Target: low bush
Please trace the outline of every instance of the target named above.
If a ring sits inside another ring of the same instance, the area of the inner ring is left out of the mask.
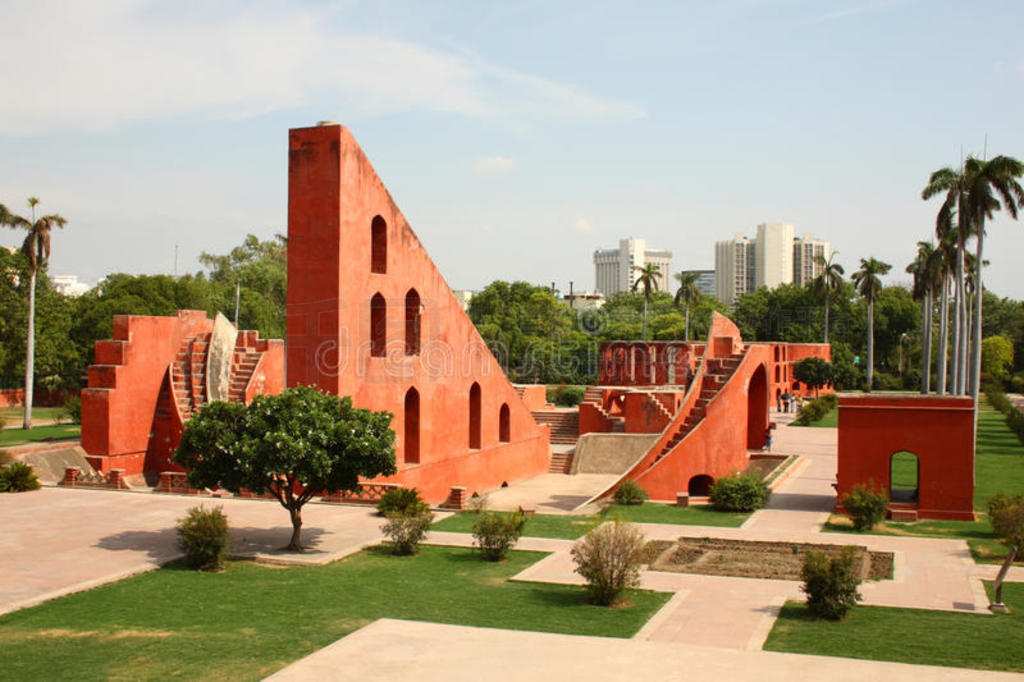
[[[639,584],[640,569],[645,557],[644,552],[645,539],[642,533],[633,525],[616,520],[610,523],[605,523],[591,531],[573,546],[571,554],[576,565],[575,571],[586,580],[592,601],[600,605],[611,605],[624,590]]]
[[[38,490],[41,486],[31,466],[19,461],[14,461],[0,470],[0,492],[12,492],[12,493]]]
[[[840,502],[850,516],[855,530],[859,532],[869,531],[876,525],[884,519],[888,504],[888,495],[884,490],[875,490],[872,486],[861,484],[855,484],[847,495],[843,496]]]
[[[380,515],[385,516],[396,513],[408,513],[415,510],[428,507],[428,505],[424,502],[415,488],[393,488],[386,491],[381,497],[381,499],[377,506],[377,510]]]
[[[572,407],[582,402],[586,391],[583,387],[575,386],[558,385],[547,389],[547,401],[556,405],[566,407]]]
[[[179,538],[178,547],[184,552],[186,565],[196,570],[213,571],[223,569],[230,544],[228,520],[221,507],[206,509],[201,505],[187,510],[187,515],[179,520],[176,527]]]
[[[805,555],[801,573],[803,584],[802,589],[807,595],[807,606],[813,616],[833,620],[841,620],[857,602],[862,598],[857,589],[861,580],[856,565],[854,548],[848,546],[843,548],[840,556],[831,558],[824,553],[811,551]]]
[[[81,424],[81,400],[79,396],[74,396],[64,403],[64,415],[74,424]]]
[[[837,406],[838,397],[834,394],[828,394],[826,395],[804,403],[798,412],[796,417],[793,423],[799,425],[806,426],[814,422],[819,421],[827,414]]]
[[[527,518],[521,511],[506,513],[488,511],[482,511],[474,522],[472,531],[475,543],[480,549],[484,559],[490,561],[498,561],[504,558],[520,537]]]
[[[713,508],[720,511],[743,512],[749,512],[764,507],[770,494],[769,487],[760,476],[752,473],[734,473],[720,478],[711,485],[710,492],[710,501]]]
[[[420,507],[412,504],[405,512],[391,512],[386,515],[388,520],[381,529],[392,545],[392,553],[398,555],[410,555],[414,553],[426,535],[433,520],[433,514],[427,505],[421,503]]]
[[[619,505],[642,505],[649,497],[646,491],[635,481],[631,479],[627,479],[619,485],[614,494],[615,503]]]
[[[993,407],[1004,415],[1007,426],[1014,432],[1021,444],[1024,444],[1024,415],[1006,396],[1002,389],[995,385],[990,385],[985,391],[987,399]]]

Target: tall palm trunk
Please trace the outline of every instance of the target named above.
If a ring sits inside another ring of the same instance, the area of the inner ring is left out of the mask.
[[[648,304],[647,297],[645,294],[644,301],[643,313],[642,326],[642,340],[646,342],[646,324],[647,320]]]
[[[873,300],[869,300],[867,309],[868,325],[867,348],[868,361],[867,376],[867,390],[871,392],[873,384],[873,337]]]
[[[948,276],[943,276],[942,291],[940,302],[939,340],[938,357],[937,391],[939,396],[944,396],[947,391],[948,339],[949,307],[949,285]]]
[[[830,301],[830,297],[827,292],[825,297],[824,316],[824,344],[828,345],[829,341],[829,323]]]
[[[36,290],[36,270],[32,269],[29,282],[29,307],[27,336],[24,397],[25,403],[23,427],[26,431],[31,428],[34,376],[34,321]]]
[[[933,307],[932,292],[929,288],[925,293],[924,302],[923,321],[924,327],[923,331],[922,364],[922,376],[921,393],[927,395],[930,391],[931,357],[931,345],[932,323]]]
[[[962,248],[958,247],[956,271],[956,305],[954,312],[953,360],[952,366],[953,380],[952,395],[961,395],[962,391],[961,365],[963,334],[963,320],[965,308],[964,303],[964,256]]]
[[[984,263],[983,257],[984,220],[983,217],[978,227],[976,254],[975,277],[975,303],[973,313],[972,335],[973,339],[971,365],[970,392],[977,402],[980,391],[980,374],[981,352],[983,284],[982,272]]]
[[[685,320],[684,341],[688,342],[690,333],[690,303],[691,302],[687,301],[686,308]]]

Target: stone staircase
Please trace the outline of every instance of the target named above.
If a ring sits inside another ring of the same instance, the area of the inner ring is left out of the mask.
[[[207,401],[206,388],[206,358],[210,335],[206,333],[185,339],[180,345],[171,368],[171,379],[176,400],[184,422],[188,421],[201,405]]]
[[[570,473],[575,454],[575,449],[566,451],[552,452],[551,456],[551,460],[549,468],[549,473],[566,474]]]
[[[599,386],[588,386],[585,390],[584,398],[581,403],[587,403],[594,406],[611,424],[611,433],[625,433],[625,419],[621,416],[609,414],[604,408],[602,404],[602,400],[604,388]]]
[[[708,403],[718,394],[741,363],[743,354],[739,353],[726,358],[708,358],[706,372],[699,396],[686,418],[666,444],[651,466],[655,464],[673,449],[704,419]]]
[[[246,340],[240,334],[232,355],[229,395],[229,402],[245,402],[245,395],[248,384],[262,354],[252,346],[246,344]]]
[[[541,425],[546,424],[550,426],[551,434],[550,440],[551,444],[570,445],[575,445],[579,438],[579,418],[578,411],[574,409],[568,410],[553,410],[533,411],[532,414],[536,422]]]

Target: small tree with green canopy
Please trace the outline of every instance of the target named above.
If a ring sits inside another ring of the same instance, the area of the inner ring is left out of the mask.
[[[198,488],[219,486],[236,494],[243,488],[257,494],[271,493],[289,512],[294,532],[286,549],[301,552],[302,508],[312,497],[326,493],[359,490],[359,477],[369,478],[395,473],[394,433],[390,427],[392,414],[351,407],[351,400],[323,393],[312,387],[301,386],[287,389],[280,394],[257,396],[249,406],[236,403],[211,402],[188,422],[174,457],[175,462],[188,469],[189,484]]]
[[[1000,380],[1005,378],[1007,371],[1013,364],[1014,350],[1012,341],[1001,335],[986,337],[982,342],[982,372],[986,374],[993,379]]]
[[[1002,588],[1003,582],[1014,560],[1024,547],[1024,495],[1019,494],[1011,497],[1000,493],[990,499],[988,505],[989,519],[995,533],[1009,549],[1008,554],[998,573],[993,585],[994,597],[991,607],[995,610],[1007,610],[1002,601]]]
[[[794,378],[798,381],[814,389],[815,393],[815,397],[818,397],[819,388],[827,384],[832,381],[834,372],[831,364],[822,358],[810,357],[795,363],[793,367],[794,374]]]

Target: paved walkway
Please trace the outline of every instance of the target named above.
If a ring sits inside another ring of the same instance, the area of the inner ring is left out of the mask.
[[[522,507],[533,507],[538,513],[551,514],[581,514],[592,513],[585,510],[577,510],[578,507],[616,481],[621,476],[614,474],[579,474],[575,475],[555,474],[545,474],[512,484],[505,488],[501,488],[487,493],[487,502],[488,508],[499,510],[510,510]]]
[[[311,503],[303,508],[303,542],[310,549],[302,555],[279,550],[290,540],[291,526],[287,511],[273,500],[215,499],[173,495],[46,487],[36,492],[0,495],[0,577],[0,614],[155,568],[180,556],[174,525],[187,509],[202,502],[206,506],[222,505],[229,519],[235,556],[285,563],[316,564],[327,563],[379,542],[381,519],[369,508]]]
[[[615,682],[622,680],[714,680],[718,682],[787,682],[817,679],[839,682],[882,680],[889,682],[1019,682],[1024,675],[759,651],[731,651],[694,645],[514,631],[381,619],[282,670],[268,679],[280,682],[314,679],[358,680],[401,680],[405,682],[478,682],[486,679],[507,682],[533,682],[540,680]]]

